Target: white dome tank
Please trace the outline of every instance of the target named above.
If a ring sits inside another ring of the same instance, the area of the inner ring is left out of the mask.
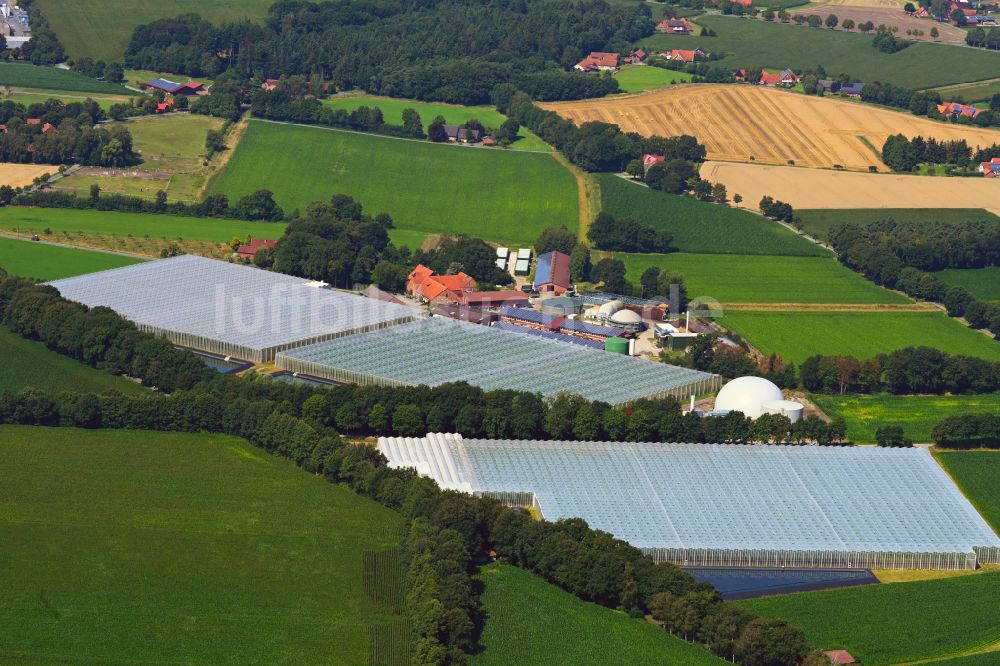
[[[783,401],[784,397],[779,387],[769,380],[760,377],[746,376],[729,381],[719,392],[715,401],[715,411],[738,411],[751,418],[755,419],[764,413],[763,404],[770,401]]]
[[[773,400],[762,403],[762,409],[764,413],[775,415],[782,415],[790,419],[793,423],[801,420],[803,416],[804,406],[798,402],[786,400]]]
[[[624,303],[620,300],[613,300],[602,304],[599,308],[599,314],[603,316],[608,317],[624,307]]]

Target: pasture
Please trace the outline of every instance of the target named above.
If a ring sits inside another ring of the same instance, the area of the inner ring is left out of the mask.
[[[939,451],[934,454],[937,459],[988,523],[996,530],[1000,530],[1000,453],[993,451]]]
[[[815,649],[847,649],[857,659],[868,666],[876,666],[971,652],[1000,640],[1000,628],[996,621],[996,599],[1000,591],[1000,571],[934,580],[866,586],[795,594],[736,602],[765,617],[784,619],[805,630],[807,641]]]
[[[901,425],[908,436],[918,443],[931,441],[931,430],[936,423],[947,416],[965,413],[994,413],[1000,410],[1000,394],[929,396],[903,396],[887,394],[865,395],[825,395],[813,394],[811,399],[830,417],[843,417],[847,423],[849,440],[859,443],[875,444],[875,429],[884,425]]]
[[[643,271],[652,266],[682,273],[689,297],[710,297],[722,303],[847,304],[902,304],[912,302],[901,295],[881,288],[848,269],[831,257],[806,257],[672,253],[663,255],[615,253],[626,264],[627,278],[637,284]]]
[[[33,185],[34,179],[46,175],[52,175],[56,174],[58,167],[54,165],[39,164],[0,163],[0,185],[6,185],[15,188]]]
[[[535,666],[627,664],[641,666],[668,664],[678,666],[722,665],[726,663],[700,647],[683,641],[648,623],[581,600],[536,576],[512,565],[491,564],[481,568],[478,578],[484,586],[482,602],[487,617],[481,639],[483,650],[472,657],[471,666],[507,666],[511,664],[531,664]]]
[[[28,663],[368,663],[369,629],[395,619],[368,599],[363,587],[363,553],[396,545],[403,525],[400,515],[297,468],[293,463],[257,450],[242,439],[217,435],[3,426],[0,430],[0,497],[5,508],[0,520],[5,546],[5,583],[0,592],[0,630],[4,660]]]
[[[673,245],[682,252],[806,256],[830,256],[829,252],[813,244],[778,224],[756,214],[735,208],[735,204],[725,206],[699,201],[691,197],[670,194],[653,190],[610,174],[594,174],[600,187],[601,209],[618,218],[632,218],[670,232],[673,237]],[[738,192],[729,191],[730,198]]]
[[[323,105],[333,109],[343,109],[349,112],[362,106],[377,107],[381,110],[386,123],[397,125],[402,124],[402,112],[407,109],[412,109],[418,112],[425,130],[437,116],[442,116],[447,123],[461,125],[473,119],[479,120],[486,128],[498,128],[507,118],[490,106],[465,106],[441,103],[434,103],[366,95],[348,94],[341,96],[333,96],[322,101]],[[516,150],[551,151],[551,147],[522,126],[519,132],[519,139],[509,147]]]
[[[59,246],[25,240],[17,240],[6,237],[0,237],[0,266],[10,274],[45,280],[52,280],[139,263],[140,259],[120,255]]]
[[[954,354],[962,354],[996,361],[1000,360],[1000,344],[983,334],[968,328],[940,312],[758,312],[729,310],[719,323],[737,332],[765,354],[778,353],[786,360],[799,364],[808,357],[817,354],[832,355],[845,354],[864,359],[910,346],[924,345]]]
[[[1000,302],[1000,265],[975,269],[948,269],[938,272],[937,276],[948,284],[966,288],[975,297],[980,300],[990,302]]]
[[[1000,213],[1000,199],[996,182],[985,178],[960,178],[891,174],[878,174],[724,162],[705,162],[700,171],[701,178],[725,184],[729,192],[740,192],[749,205],[756,206],[764,194],[789,203],[797,209],[831,209],[870,208],[875,203],[889,209],[916,208],[938,209],[945,207],[985,209],[995,214]]]
[[[715,31],[716,37],[666,35],[658,34],[642,40],[640,44],[650,50],[703,48],[720,56],[718,65],[731,68],[754,67],[792,68],[796,70],[824,67],[829,74],[844,73],[856,80],[886,82],[914,89],[920,89],[995,78],[1000,64],[1000,54],[984,50],[921,42],[894,54],[880,52],[872,46],[872,36],[843,30],[807,29],[798,25],[722,16],[703,16],[698,19],[698,23]],[[846,18],[841,7],[816,10],[824,17],[830,12]],[[929,21],[924,30],[930,31]]]
[[[0,347],[3,351],[3,361],[0,365],[0,390],[18,391],[29,386],[55,392],[69,390],[73,391],[99,393],[112,388],[127,394],[136,394],[146,390],[140,385],[129,380],[83,364],[49,349],[43,343],[27,340],[0,324]]]
[[[0,63],[0,86],[35,88],[70,92],[99,93],[118,95],[133,95],[138,94],[119,85],[98,81],[69,70],[39,66],[23,63]],[[86,18],[86,10],[82,15]]]
[[[887,170],[865,141],[880,148],[890,134],[933,136],[939,139],[964,139],[972,146],[988,146],[1000,140],[1000,132],[971,126],[942,123],[900,112],[837,98],[812,96],[762,86],[727,84],[700,84],[689,86],[674,86],[640,95],[542,104],[544,108],[555,111],[578,124],[594,120],[618,124],[626,131],[634,131],[647,136],[691,134],[706,146],[708,159],[741,162],[833,168],[836,164],[847,169],[866,170],[871,166]]]
[[[966,103],[981,102],[989,101],[993,95],[1000,94],[1000,78],[995,78],[990,80],[966,84],[962,84],[942,87],[934,89],[937,92],[946,100],[951,101],[962,101]]]
[[[38,5],[72,59],[86,57],[120,62],[135,27],[160,19],[193,12],[214,23],[247,19],[263,21],[272,0],[130,0],[126,10],[115,0],[39,0]]]
[[[672,84],[689,82],[693,76],[689,73],[642,65],[626,65],[614,74],[622,91],[628,93],[633,93],[667,86]]]
[[[42,103],[52,98],[61,100],[65,104],[76,102],[82,102],[89,98],[94,100],[106,111],[114,104],[129,102],[131,98],[124,95],[110,95],[102,93],[91,94],[65,91],[18,87],[9,89],[7,93],[3,95],[0,101],[11,101],[28,107],[33,104]]]
[[[288,212],[342,192],[357,198],[371,215],[387,211],[400,229],[429,233],[466,234],[502,243],[531,244],[546,227],[563,225],[575,231],[578,226],[578,200],[575,178],[550,155],[435,144],[310,127],[253,121],[225,170],[220,173],[210,190],[227,194],[232,201],[264,185],[274,192],[276,201]]]
[[[795,215],[802,221],[802,230],[813,237],[822,240],[826,239],[831,228],[840,223],[854,223],[861,224],[890,219],[925,224],[960,224],[973,221],[986,220],[1000,221],[1000,217],[983,209],[945,208],[867,208],[865,209],[795,209]]]

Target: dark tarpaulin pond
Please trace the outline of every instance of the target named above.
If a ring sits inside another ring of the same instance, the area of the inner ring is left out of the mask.
[[[729,600],[753,598],[763,596],[859,585],[876,584],[880,581],[868,570],[844,569],[800,569],[701,567],[682,567],[698,581],[711,583],[724,598]]]

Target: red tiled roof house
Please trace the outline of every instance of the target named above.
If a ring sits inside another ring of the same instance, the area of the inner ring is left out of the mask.
[[[474,291],[477,285],[476,281],[470,276],[463,272],[453,275],[438,275],[431,269],[422,265],[417,265],[408,277],[407,292],[420,299],[429,302],[449,301],[453,302],[457,301],[461,293]]]
[[[616,71],[619,66],[619,57],[617,53],[597,52],[591,52],[590,54],[574,66],[574,69],[584,72],[601,71]]]
[[[273,239],[252,239],[250,243],[246,244],[241,244],[237,249],[235,254],[242,259],[249,260],[253,260],[257,252],[264,248],[273,248],[277,245],[278,241]]]

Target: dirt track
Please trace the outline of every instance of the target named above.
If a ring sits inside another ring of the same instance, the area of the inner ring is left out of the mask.
[[[52,165],[18,164],[11,163],[0,163],[0,185],[8,185],[12,187],[21,187],[33,185],[33,179],[46,173],[51,174],[56,174],[58,170],[58,166]]]
[[[995,179],[876,174],[775,166],[714,162],[706,162],[701,169],[701,176],[711,181],[724,183],[731,194],[739,193],[750,206],[755,206],[765,194],[803,209],[894,208],[984,208],[1000,215],[1000,181]]]
[[[965,139],[972,146],[1000,143],[1000,131],[942,123],[849,100],[804,95],[777,89],[746,85],[699,84],[679,86],[643,94],[540,105],[579,123],[595,120],[619,124],[623,130],[649,135],[693,134],[705,145],[710,159],[785,165],[792,159],[794,164],[830,168],[838,164],[848,169],[867,170],[869,166],[885,167],[861,137],[880,149],[888,135],[898,133],[945,139]]]

